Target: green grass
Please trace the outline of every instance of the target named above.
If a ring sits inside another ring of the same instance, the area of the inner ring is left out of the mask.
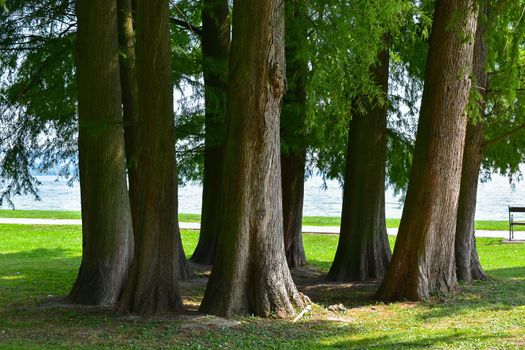
[[[74,211],[36,210],[14,210],[2,209],[0,212],[0,218],[31,218],[54,219],[80,219],[82,214],[78,211]]]
[[[482,265],[494,280],[462,285],[459,291],[446,296],[435,295],[426,303],[395,303],[387,305],[375,302],[372,298],[376,286],[367,284],[359,286],[341,285],[318,286],[316,294],[310,289],[308,293],[316,304],[311,312],[299,322],[242,317],[236,318],[239,323],[231,327],[211,326],[202,321],[211,317],[188,316],[184,318],[165,317],[147,320],[117,315],[110,309],[52,306],[45,305],[51,296],[62,296],[67,294],[75,279],[81,256],[81,232],[78,226],[52,226],[0,225],[0,349],[104,349],[108,348],[137,349],[155,348],[176,349],[240,348],[247,349],[320,349],[333,348],[356,349],[519,349],[525,347],[525,245],[500,243],[498,239],[477,239]],[[337,235],[304,235],[305,250],[310,263],[316,268],[326,272],[333,258],[337,242]],[[191,252],[197,243],[198,232],[184,230],[183,237],[186,252]],[[186,302],[198,302],[202,296],[202,287],[183,294]],[[348,310],[342,313],[328,311],[325,306],[342,302]]]
[[[33,218],[56,219],[80,219],[81,217],[80,212],[74,211],[61,211],[39,210],[4,210],[0,210],[0,218]],[[303,218],[303,225],[308,226],[340,226],[340,217],[307,216]],[[481,230],[491,230],[504,231],[508,230],[508,221],[502,220],[496,221],[478,220],[476,223],[476,229]],[[179,220],[182,222],[200,222],[200,214],[179,214]],[[395,228],[399,227],[400,219],[387,219],[387,228]],[[525,231],[525,226],[516,226],[515,231]]]

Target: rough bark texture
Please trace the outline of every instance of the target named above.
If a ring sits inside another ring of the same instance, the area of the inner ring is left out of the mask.
[[[474,233],[475,213],[479,173],[483,154],[483,123],[475,124],[468,123],[467,129],[463,163],[456,229],[455,246],[456,269],[458,279],[462,281],[481,280],[487,279],[480,264],[477,251]]]
[[[432,292],[446,292],[457,287],[454,252],[454,243],[463,151],[467,121],[465,110],[468,100],[470,88],[470,75],[473,52],[473,40],[476,28],[476,5],[474,0],[461,0],[441,1],[437,0],[436,4],[425,77],[425,83],[412,167],[405,204],[392,260],[385,278],[378,292],[378,298],[387,301],[403,299],[416,300],[427,299]]]
[[[122,99],[124,126],[124,130],[126,149],[126,157],[128,170],[129,193],[132,210],[135,202],[134,198],[139,190],[137,183],[137,172],[138,164],[137,160],[138,142],[137,137],[138,115],[138,92],[136,70],[135,39],[134,21],[133,14],[134,12],[131,0],[118,0],[119,43],[121,52],[120,59],[120,71],[122,91]],[[186,278],[193,275],[185,256],[179,229],[177,228],[176,235],[178,235],[179,245],[179,255],[178,272],[180,278]],[[177,211],[172,214],[177,216]]]
[[[487,278],[482,269],[477,252],[474,231],[477,192],[480,168],[484,151],[483,122],[482,120],[476,124],[469,120],[467,127],[466,139],[464,153],[457,219],[455,243],[455,251],[457,276],[460,281],[483,280]],[[480,115],[485,116],[485,97],[488,85],[488,75],[485,69],[485,63],[487,55],[487,48],[484,41],[487,28],[487,24],[483,16],[479,17],[474,46],[473,69],[473,74],[478,91],[482,98],[478,103]],[[483,13],[488,14],[488,3],[484,2]]]
[[[281,123],[281,162],[282,184],[284,241],[286,256],[289,267],[299,267],[307,264],[302,239],[302,225],[305,172],[306,146],[304,132],[306,113],[306,77],[308,73],[307,60],[305,56],[305,48],[308,44],[306,31],[308,27],[303,23],[307,20],[306,5],[302,1],[292,0],[285,2],[285,14],[286,44],[285,51],[287,90],[283,100]]]
[[[120,302],[120,311],[144,314],[162,313],[179,309],[181,304],[177,278],[179,266],[180,243],[178,235],[176,166],[175,159],[175,143],[169,31],[169,17],[168,0],[138,0],[136,16],[137,37],[136,42],[139,121],[137,128],[137,189],[133,211],[135,239],[135,253],[128,280]]]
[[[283,240],[279,128],[280,104],[284,90],[284,4],[282,0],[235,0],[233,10],[233,37],[231,50],[227,126],[224,167],[231,175],[223,178],[223,198],[221,208],[220,238],[212,272],[200,310],[206,313],[224,316],[239,314],[252,314],[265,317],[271,316],[288,317],[295,313],[294,307],[302,307],[305,303],[304,297],[297,291],[286,263]]]
[[[338,281],[350,281],[383,278],[386,273],[391,256],[386,227],[385,210],[385,177],[387,118],[387,105],[378,101],[370,101],[364,114],[356,113],[352,118],[350,125],[344,185],[341,228],[339,238],[339,242],[334,261],[327,277],[331,280]],[[377,66],[372,70],[376,84],[385,92],[385,98],[388,91],[389,57],[389,51],[385,50],[380,53]]]
[[[216,249],[219,226],[219,217],[221,198],[222,165],[224,156],[224,128],[226,109],[227,66],[230,42],[230,27],[228,18],[229,10],[227,0],[204,0],[202,12],[202,44],[205,99],[205,143],[203,189],[201,221],[201,227],[198,244],[191,258],[196,263],[208,265],[212,264]]]
[[[133,235],[129,202],[126,185],[124,140],[122,134],[122,111],[120,103],[121,95],[119,76],[116,2],[99,0],[95,1],[79,0],[76,7],[78,23],[76,56],[78,89],[79,127],[79,161],[83,238],[83,253],[81,267],[75,284],[68,297],[74,302],[85,304],[111,304],[116,302],[120,294],[128,272],[133,250]]]

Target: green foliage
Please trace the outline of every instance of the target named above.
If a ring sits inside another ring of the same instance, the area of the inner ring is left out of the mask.
[[[525,158],[525,133],[521,132],[525,124],[525,97],[523,93],[525,86],[525,73],[522,68],[525,63],[525,53],[522,48],[525,43],[525,20],[523,15],[524,1],[509,1],[489,2],[490,10],[487,17],[482,19],[488,28],[486,39],[488,50],[486,69],[489,75],[489,85],[485,95],[486,110],[482,112],[486,140],[485,157],[483,161],[484,180],[490,179],[490,172],[498,172],[515,179],[521,179],[519,165]],[[480,99],[478,95],[475,99]]]
[[[9,11],[6,5],[6,0],[0,0],[0,14],[7,13]]]
[[[174,77],[176,93],[179,97],[175,102],[175,119],[177,143],[177,162],[179,182],[182,186],[185,182],[201,182],[203,174],[204,154],[204,109],[203,62],[201,46],[201,39],[197,30],[181,26],[172,22],[172,69]],[[182,21],[200,30],[202,1],[181,0],[179,1],[171,1],[171,17]]]
[[[410,116],[415,114],[415,106],[418,100],[421,85],[418,79],[424,65],[425,37],[428,33],[429,17],[423,10],[410,1],[399,0],[387,2],[373,1],[360,1],[349,3],[342,1],[330,1],[315,5],[312,10],[312,16],[314,23],[310,41],[314,55],[311,61],[311,68],[308,92],[308,116],[307,125],[312,142],[312,155],[316,158],[313,162],[325,178],[342,180],[344,172],[348,127],[349,120],[354,112],[361,112],[366,104],[375,103],[388,104],[392,109],[389,127],[392,131],[388,137],[408,135],[412,132],[414,122]],[[392,66],[391,81],[392,88],[388,96],[384,96],[372,79],[370,68],[376,64],[378,53],[385,49],[390,49]],[[397,185],[401,176],[394,171],[406,166],[407,161],[397,164],[393,163],[400,158],[405,159],[409,149],[397,147],[406,144],[406,136],[399,140],[391,140],[388,158],[394,161],[389,163],[388,175],[396,179],[390,182]],[[401,109],[401,105],[409,106],[408,118]],[[390,155],[390,151],[403,151],[402,155]]]
[[[283,109],[282,127],[292,132],[283,136],[283,151],[299,145],[308,147],[308,173],[319,171],[324,178],[341,179],[344,172],[348,126],[352,114],[361,109],[365,102],[386,103],[390,105],[387,166],[388,183],[397,191],[403,191],[407,183],[417,122],[418,106],[422,90],[427,48],[434,2],[430,0],[420,1],[398,0],[386,2],[333,0],[318,2],[294,1],[304,15],[287,24],[287,46],[295,51],[294,61],[306,65],[307,111],[295,104],[286,104]],[[33,168],[42,171],[59,165],[62,175],[76,179],[76,92],[73,55],[76,25],[73,0],[9,0],[2,3],[10,12],[0,12],[0,122],[0,197],[9,202],[11,196],[21,193],[37,193],[38,184],[32,173]],[[492,11],[486,21],[489,26],[487,41],[489,48],[488,70],[490,74],[490,84],[485,115],[487,147],[483,165],[486,172],[496,171],[519,178],[519,164],[523,159],[524,134],[521,130],[525,124],[523,82],[525,20],[522,14],[524,0],[491,1]],[[202,72],[203,65],[200,44],[201,2],[193,0],[171,0],[171,18],[183,21],[186,25],[172,21],[172,69],[177,95],[175,117],[178,138],[177,149],[180,182],[198,182],[203,177],[204,123]],[[371,79],[370,68],[377,61],[377,53],[386,47],[390,48],[391,68],[389,97],[383,95]],[[475,114],[477,102],[483,97],[473,88],[470,116]],[[287,77],[289,90],[298,83],[295,77]],[[306,120],[295,118],[306,113]],[[298,129],[293,126],[299,123],[305,124]],[[205,62],[211,68],[214,62]]]
[[[76,84],[74,58],[76,20],[73,0],[9,0],[5,3],[10,12],[0,12],[0,120],[0,200],[12,204],[10,198],[15,195],[31,193],[38,198],[38,182],[34,176],[34,171],[41,172],[58,167],[60,175],[75,181],[78,175],[77,158]],[[201,169],[202,157],[198,147],[192,141],[202,136],[202,130],[197,131],[196,124],[202,123],[202,107],[196,102],[201,96],[201,64],[200,43],[194,32],[172,25],[172,49],[174,81],[177,90],[187,93],[189,87],[193,92],[192,96],[182,96],[179,105],[177,122],[183,139],[179,152],[191,155],[185,158],[181,156],[181,164],[190,164],[181,171],[183,177],[192,179]],[[172,3],[172,16],[182,17],[189,22],[198,24],[200,20],[200,1],[180,1]]]
[[[68,175],[76,172],[76,90],[74,75],[73,54],[75,20],[72,10],[72,2],[61,0],[31,1],[14,1],[6,2],[11,11],[0,16],[0,59],[5,63],[0,66],[0,155],[0,203],[4,200],[11,204],[10,197],[22,193],[33,193],[36,197],[38,183],[31,172],[35,169],[43,172],[51,166],[62,165],[62,175]]]

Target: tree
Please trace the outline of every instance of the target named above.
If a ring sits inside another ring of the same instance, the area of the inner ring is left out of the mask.
[[[285,2],[285,14],[286,44],[285,49],[287,89],[283,101],[281,123],[281,163],[282,185],[283,215],[284,241],[286,256],[289,267],[299,267],[306,264],[306,257],[302,241],[302,226],[306,152],[307,144],[305,135],[306,109],[306,82],[308,73],[307,12],[307,4],[301,1],[294,0]]]
[[[473,40],[476,28],[476,4],[470,0],[436,1],[425,76],[425,82],[413,161],[404,209],[391,263],[377,295],[379,299],[388,301],[402,299],[419,300],[428,298],[431,292],[447,292],[457,286],[454,256],[454,240],[463,151],[467,120],[465,112],[468,101],[470,86],[469,74],[471,69],[473,52]]]
[[[391,257],[391,253],[387,235],[385,213],[385,174],[387,123],[388,106],[384,100],[388,92],[389,58],[388,49],[382,49],[375,67],[371,69],[376,84],[382,89],[384,96],[380,96],[383,100],[366,99],[366,105],[361,109],[356,109],[350,124],[343,197],[342,217],[339,241],[335,257],[327,278],[336,281],[350,281],[384,277]]]
[[[455,251],[456,269],[458,280],[464,281],[479,280],[485,280],[486,278],[479,260],[474,233],[475,214],[478,182],[484,147],[483,120],[477,120],[472,115],[467,125],[462,168],[455,238]],[[487,16],[489,9],[487,2],[483,2],[480,11],[475,38],[473,61],[473,75],[477,91],[480,96],[478,103],[478,113],[484,116],[486,107],[486,92],[488,88],[488,75],[486,69],[487,47],[485,43],[485,37],[487,29]]]
[[[223,189],[218,247],[211,276],[200,308],[202,312],[224,316],[239,314],[252,314],[265,317],[272,315],[287,317],[295,313],[294,307],[303,307],[306,299],[297,291],[286,263],[283,238],[281,190],[279,126],[280,105],[284,89],[284,5],[283,0],[235,0],[233,7],[233,34],[230,61],[229,87],[224,169]]]
[[[9,1],[9,11],[0,13],[0,72],[0,125],[0,202],[13,206],[11,198],[20,194],[32,194],[38,199],[39,183],[34,171],[44,172],[51,167],[57,167],[61,176],[78,178],[78,174],[77,133],[78,135],[76,74],[73,56],[76,21],[73,3],[55,0],[37,1]]]
[[[116,1],[90,1],[80,0],[77,4],[78,27],[76,49],[78,92],[79,133],[78,141],[83,237],[83,250],[82,261],[76,282],[68,296],[72,301],[85,304],[111,304],[117,301],[128,273],[133,251],[133,234],[125,172],[124,142],[122,132],[122,116],[118,58],[117,17]]]
[[[510,179],[520,173],[519,166],[523,159],[525,143],[522,131],[525,127],[522,89],[523,73],[518,67],[523,58],[523,53],[519,46],[525,36],[525,20],[521,14],[523,7],[523,1],[504,1],[493,3],[483,1],[476,34],[473,65],[477,88],[474,92],[470,118],[467,128],[467,139],[465,147],[456,236],[456,259],[458,279],[465,281],[487,279],[480,264],[475,242],[474,230],[477,190],[480,171],[487,173],[497,172],[508,175]]]
[[[138,184],[137,173],[139,165],[137,161],[137,154],[139,146],[137,137],[138,117],[138,90],[136,72],[136,59],[135,48],[134,11],[131,0],[118,0],[119,43],[121,52],[120,59],[120,63],[122,94],[122,99],[127,166],[128,168],[129,192],[132,211],[137,200],[135,198],[141,190]],[[178,273],[180,278],[187,278],[193,274],[186,260],[179,229],[177,224],[175,235],[178,235],[179,249],[179,254]],[[172,215],[177,215],[177,212],[173,212]]]
[[[138,90],[136,72],[135,39],[134,18],[132,4],[132,0],[118,0],[118,30],[119,44],[121,53],[120,57],[120,77],[122,93],[122,101],[126,155],[128,174],[130,199],[132,208],[134,203],[133,196],[137,187],[137,144],[138,108]]]
[[[203,191],[201,217],[201,227],[198,244],[191,258],[194,262],[208,265],[212,264],[216,249],[219,226],[219,217],[221,197],[221,183],[222,165],[224,154],[224,129],[226,109],[227,64],[228,60],[230,41],[229,9],[227,0],[203,0],[202,15],[202,28],[201,41],[203,60],[203,65],[205,104],[205,140],[203,186]]]
[[[123,292],[119,307],[120,311],[149,314],[173,311],[181,308],[181,300],[178,287],[179,251],[180,244],[178,235],[176,166],[175,159],[175,136],[174,129],[169,26],[169,0],[138,0],[136,14],[136,45],[138,94],[137,157],[137,191],[134,197],[133,222],[135,237],[135,253],[128,280]]]

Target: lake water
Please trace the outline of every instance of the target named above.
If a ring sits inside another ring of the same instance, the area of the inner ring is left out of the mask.
[[[499,175],[493,175],[492,181],[479,184],[477,210],[477,219],[492,220],[504,220],[508,218],[507,205],[525,206],[525,182],[515,183],[513,190],[507,178]],[[64,210],[80,211],[80,195],[79,186],[76,182],[72,187],[68,186],[65,180],[46,175],[37,177],[41,183],[40,190],[41,201],[36,201],[30,196],[18,196],[13,201],[17,209]],[[337,181],[327,181],[327,189],[323,189],[323,182],[321,177],[315,176],[307,180],[305,187],[304,216],[339,216],[341,211],[342,191]],[[202,189],[200,185],[186,185],[179,189],[179,209],[181,213],[200,213]],[[400,218],[402,213],[402,205],[389,189],[386,193],[386,218]]]

